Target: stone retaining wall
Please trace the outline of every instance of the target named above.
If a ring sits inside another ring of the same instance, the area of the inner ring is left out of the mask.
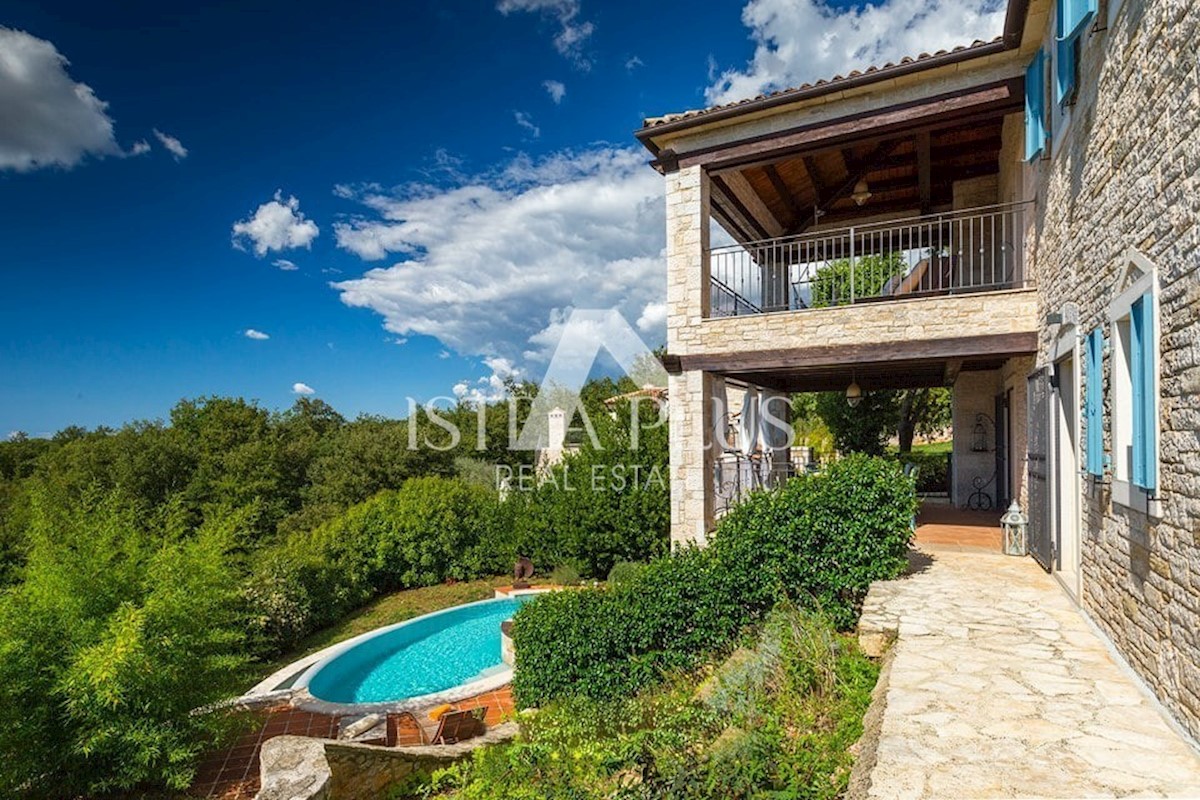
[[[516,736],[518,727],[515,721],[492,727],[484,736],[453,745],[392,748],[296,736],[277,736],[264,743],[261,752],[261,788],[255,800],[352,800],[387,796],[389,789],[469,756],[476,748],[505,742]]]

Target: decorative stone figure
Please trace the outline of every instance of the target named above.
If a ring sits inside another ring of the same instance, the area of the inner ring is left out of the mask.
[[[532,562],[529,558],[522,556],[516,562],[514,568],[514,576],[513,589],[525,589],[529,588],[528,580],[534,576],[534,566]]]

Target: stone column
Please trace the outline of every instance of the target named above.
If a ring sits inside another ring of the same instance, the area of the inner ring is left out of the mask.
[[[672,355],[688,355],[690,343],[698,340],[703,319],[707,316],[710,296],[710,273],[707,252],[709,246],[710,202],[708,178],[699,167],[689,167],[666,173],[666,206],[668,350]],[[686,371],[669,379],[670,424],[671,537],[673,546],[691,541],[704,542],[713,522],[713,455],[711,447],[713,378],[702,371]]]

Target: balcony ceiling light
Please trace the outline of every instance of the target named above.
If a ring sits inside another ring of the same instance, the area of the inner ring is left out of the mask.
[[[846,390],[846,400],[849,406],[854,407],[858,406],[862,399],[862,390],[853,378]]]
[[[852,198],[859,207],[865,204],[872,196],[867,182],[865,178],[859,180],[855,186]]]

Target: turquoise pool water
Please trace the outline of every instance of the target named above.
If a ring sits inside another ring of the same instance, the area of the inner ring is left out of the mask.
[[[465,605],[412,620],[360,642],[333,658],[308,678],[308,690],[316,698],[330,702],[351,703],[375,703],[397,701],[445,690],[471,681],[502,667],[500,623],[512,617],[521,604],[533,596],[499,599]]]

